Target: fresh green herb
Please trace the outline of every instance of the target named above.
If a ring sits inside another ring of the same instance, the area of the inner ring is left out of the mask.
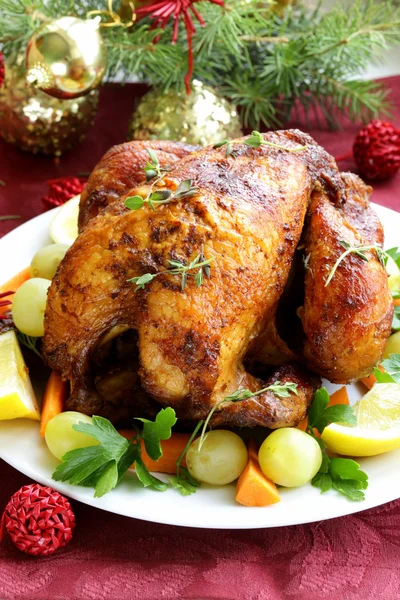
[[[157,206],[170,203],[175,200],[179,200],[193,195],[198,192],[198,188],[192,185],[192,181],[188,180],[182,181],[174,194],[171,190],[160,190],[152,191],[155,184],[161,180],[157,179],[151,184],[149,192],[145,198],[137,195],[128,197],[125,201],[125,206],[132,210],[137,210],[141,208],[147,203],[153,211]]]
[[[320,470],[311,482],[313,486],[319,488],[323,494],[333,488],[343,495],[354,501],[361,501],[365,499],[365,495],[363,491],[368,488],[368,477],[366,473],[360,470],[359,464],[352,459],[338,458],[330,458],[325,455],[327,459],[323,463]]]
[[[187,468],[181,466],[181,463],[187,451],[197,434],[204,421],[200,420],[197,424],[182,452],[177,461],[176,466],[176,475],[168,478],[173,488],[178,490],[183,496],[187,496],[195,492],[200,485],[200,482],[193,477],[189,472]]]
[[[383,372],[378,368],[374,367],[373,373],[377,381],[377,383],[391,383],[395,382],[395,381],[392,376],[385,372]]]
[[[214,256],[206,259],[202,249],[200,253],[187,265],[180,261],[175,259],[168,260],[168,264],[169,268],[154,274],[148,273],[127,280],[130,282],[136,284],[136,291],[142,289],[156,277],[160,275],[168,274],[173,275],[181,275],[181,290],[184,291],[188,277],[194,277],[196,286],[199,287],[203,284],[203,273],[209,279],[211,275],[210,265],[214,260]],[[191,271],[196,271],[193,273],[189,272]]]
[[[392,248],[387,250],[386,253],[387,255],[393,259],[399,269],[400,269],[400,251],[398,247],[394,247]]]
[[[390,354],[388,359],[383,360],[382,365],[386,373],[392,377],[393,382],[400,383],[400,353],[395,354]]]
[[[43,357],[40,351],[38,350],[37,345],[40,339],[39,337],[28,336],[17,329],[16,328],[16,332],[17,338],[20,344],[23,345],[33,352],[43,361]]]
[[[349,426],[354,426],[358,423],[353,410],[350,406],[340,404],[329,406],[330,398],[326,388],[320,388],[315,394],[308,416],[308,427],[311,431],[315,428],[321,434],[326,426],[331,423],[339,422]]]
[[[229,402],[237,402],[255,397],[267,391],[271,391],[276,397],[283,398],[289,397],[292,393],[298,395],[297,384],[292,382],[287,382],[282,385],[280,381],[276,381],[275,383],[255,392],[250,391],[249,389],[241,388],[235,391],[217,403],[213,406],[204,422],[200,438],[198,450],[200,451],[204,441],[208,425],[216,409],[223,404]]]
[[[237,153],[233,151],[232,142],[226,139],[222,141],[213,145],[213,148],[216,149],[222,147],[226,144],[226,157],[232,156],[234,159],[237,155]]]
[[[161,178],[163,174],[167,172],[167,169],[161,169],[159,161],[157,156],[155,152],[150,148],[146,148],[146,150],[149,155],[150,159],[147,163],[144,169],[146,176],[146,180],[154,179],[152,178],[157,177]]]
[[[400,330],[400,306],[395,306],[394,309],[394,314],[392,324],[392,330],[396,331]]]
[[[313,437],[320,445],[323,456],[321,467],[311,482],[314,487],[318,487],[323,493],[333,488],[350,499],[359,501],[365,498],[363,491],[368,485],[368,477],[359,467],[358,463],[350,459],[329,457],[326,452],[326,447],[323,441],[314,434],[314,428],[320,433],[331,423],[341,423],[350,426],[356,426],[357,420],[352,408],[346,405],[338,405],[328,406],[330,398],[326,388],[320,388],[315,394],[308,416],[307,433]]]
[[[171,436],[171,428],[176,421],[175,411],[169,407],[158,412],[155,422],[141,419],[144,423],[143,434],[136,430],[136,435],[132,439],[128,440],[119,434],[111,423],[107,419],[97,416],[92,416],[92,423],[79,423],[73,426],[74,430],[85,433],[98,441],[99,445],[73,450],[65,454],[52,476],[55,481],[66,481],[75,485],[82,485],[95,488],[95,497],[101,497],[115,487],[132,464],[134,464],[137,477],[144,487],[150,487],[159,491],[167,490],[168,485],[150,474],[142,461],[140,439],[143,439],[146,450],[150,457],[156,460],[162,455],[161,451],[160,440],[167,439]]]
[[[21,216],[17,215],[4,215],[0,216],[0,221],[13,220],[17,220],[21,219]]]
[[[387,254],[378,244],[363,246],[353,246],[344,240],[340,240],[339,243],[345,250],[340,256],[337,260],[330,272],[327,278],[325,283],[325,287],[328,286],[335,274],[338,267],[345,258],[349,255],[354,254],[363,260],[367,262],[369,259],[365,252],[371,251],[375,251],[377,255],[378,259],[383,266],[385,266],[387,261]]]
[[[294,148],[290,148],[264,140],[264,139],[261,133],[257,131],[252,131],[252,134],[244,141],[245,145],[249,146],[253,148],[258,148],[262,145],[266,145],[282,150],[289,152],[296,152],[301,151],[307,148],[307,146],[299,146]]]
[[[151,459],[156,461],[163,455],[160,441],[169,439],[171,436],[171,430],[177,421],[174,410],[169,408],[161,409],[157,415],[154,422],[144,418],[136,418],[143,423],[143,430],[141,436],[144,441],[147,452]]]

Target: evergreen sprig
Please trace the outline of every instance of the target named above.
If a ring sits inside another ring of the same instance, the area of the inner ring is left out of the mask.
[[[338,125],[340,116],[345,115],[354,120],[367,120],[389,110],[385,88],[380,84],[362,79],[361,74],[371,61],[380,60],[387,48],[400,41],[400,8],[389,2],[357,1],[351,6],[336,5],[328,14],[302,6],[288,7],[282,16],[268,6],[260,6],[259,0],[226,0],[225,9],[209,2],[199,2],[196,6],[207,24],[204,28],[198,27],[193,39],[195,56],[194,77],[216,87],[240,108],[243,122],[247,127],[278,126],[303,107],[306,120],[319,106],[325,119],[331,126]],[[172,23],[163,31],[151,28],[151,21],[146,19],[127,29],[122,27],[104,28],[102,32],[108,52],[108,79],[121,74],[125,79],[134,77],[165,89],[183,89],[187,63],[187,43],[184,25],[180,25],[178,43],[171,45]],[[22,50],[35,29],[47,18],[56,18],[66,14],[85,17],[90,10],[107,8],[107,0],[0,0],[0,47],[5,56],[10,56]],[[116,1],[113,9],[119,9]]]

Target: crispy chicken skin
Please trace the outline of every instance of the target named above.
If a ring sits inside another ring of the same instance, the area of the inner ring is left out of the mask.
[[[112,147],[102,158],[93,170],[81,195],[78,229],[82,231],[89,221],[110,204],[118,199],[131,189],[146,179],[144,169],[150,158],[145,148],[150,148],[156,152],[161,167],[164,168],[171,165],[184,156],[200,148],[179,142],[166,141],[131,141]]]
[[[226,148],[207,148],[181,158],[154,188],[175,191],[181,182],[190,179],[197,193],[158,207],[154,212],[148,205],[134,212],[125,208],[124,199],[132,195],[147,196],[151,182],[125,192],[124,196],[91,219],[64,258],[49,289],[43,347],[48,364],[72,382],[68,408],[92,414],[103,414],[115,422],[141,412],[154,411],[154,405],[172,406],[181,420],[197,420],[206,417],[211,407],[240,387],[258,391],[278,380],[298,383],[298,393],[282,399],[268,391],[240,403],[225,403],[215,410],[213,422],[219,425],[280,427],[296,425],[304,416],[320,380],[295,363],[285,364],[268,376],[256,377],[246,370],[242,362],[250,356],[267,365],[304,359],[312,370],[336,381],[349,381],[363,376],[378,361],[390,329],[392,306],[384,270],[372,255],[369,263],[350,257],[348,264],[355,264],[356,272],[343,266],[326,289],[323,282],[340,251],[339,239],[355,242],[363,240],[356,227],[367,229],[357,209],[368,198],[368,189],[340,174],[334,160],[308,136],[294,129],[265,134],[263,139],[295,151],[264,145],[256,149],[246,146],[243,138],[232,142],[234,154],[226,158]],[[306,215],[305,242],[310,261],[306,274],[305,297],[302,318],[306,339],[305,356],[292,353],[279,336],[275,322],[278,307],[304,227]],[[171,258],[188,264],[202,250],[206,259],[212,258],[211,275],[198,287],[190,276],[183,291],[179,275],[161,274],[139,291],[128,279],[148,273],[163,273]],[[110,366],[109,376],[99,377],[98,356],[102,343],[120,332],[138,338],[135,358]],[[122,389],[131,386],[132,394],[124,393],[123,409],[114,368],[124,371]],[[311,279],[311,272],[318,275],[318,281]],[[135,390],[140,389],[140,398],[136,400]],[[374,236],[380,234],[377,223]]]
[[[379,363],[387,340],[390,334],[393,314],[393,302],[387,283],[387,274],[374,251],[368,252],[368,263],[352,253],[343,260],[329,284],[325,285],[328,276],[335,263],[344,251],[340,239],[354,246],[370,244],[383,239],[382,227],[370,207],[371,222],[366,222],[364,214],[360,217],[354,207],[356,201],[349,200],[353,206],[335,208],[323,191],[315,191],[312,196],[308,217],[305,240],[305,254],[310,256],[305,276],[305,300],[301,315],[306,341],[304,348],[306,363],[316,372],[337,383],[347,383],[369,374],[373,366]],[[361,195],[365,189],[365,185],[358,179]]]
[[[114,326],[123,326],[138,331],[141,385],[149,395],[163,405],[173,406],[181,419],[202,419],[214,404],[242,386],[258,391],[266,384],[244,371],[243,361],[250,343],[257,337],[271,319],[287,279],[295,250],[301,235],[312,186],[311,171],[319,171],[327,182],[337,177],[330,158],[312,139],[298,132],[266,133],[266,139],[290,148],[306,143],[307,149],[300,152],[286,152],[266,145],[253,150],[238,139],[233,145],[237,158],[226,158],[224,149],[208,148],[183,158],[165,177],[163,188],[175,190],[182,181],[190,179],[199,191],[190,197],[159,206],[155,212],[148,207],[135,211],[126,210],[123,202],[116,202],[91,222],[80,235],[61,264],[50,288],[45,320],[44,352],[50,365],[72,381],[71,405],[77,400],[96,403],[98,394],[91,371],[90,358],[103,336]],[[220,423],[231,422],[230,412],[234,413],[234,422],[243,426],[262,425],[272,427],[295,424],[304,417],[316,383],[305,377],[301,368],[293,366],[293,372],[304,379],[299,395],[290,396],[291,409],[268,392],[257,397],[258,411],[251,409],[252,403],[223,406],[217,413]],[[127,280],[147,272],[155,273],[165,270],[171,257],[186,262],[194,258],[203,246],[205,258],[214,258],[210,277],[198,288],[190,277],[183,293],[177,275],[160,275],[141,291]],[[146,195],[146,185],[128,193]]]

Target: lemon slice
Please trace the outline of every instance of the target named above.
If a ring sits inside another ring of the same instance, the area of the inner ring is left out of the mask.
[[[80,195],[77,195],[69,200],[59,208],[50,226],[50,236],[55,243],[60,243],[72,245],[78,235],[78,220]]]
[[[0,335],[0,420],[20,418],[27,418],[36,420],[40,420],[40,413],[27,369],[19,345],[16,335],[14,331],[9,331]]]
[[[371,456],[383,453],[400,447],[400,384],[394,383],[377,384],[353,407],[357,418],[357,427],[350,427],[335,423],[326,427],[322,434],[322,438],[329,449],[339,454],[347,456]]]

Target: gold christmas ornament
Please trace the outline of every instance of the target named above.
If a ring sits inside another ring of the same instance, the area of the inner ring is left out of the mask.
[[[220,141],[226,138],[240,137],[242,133],[238,116],[235,108],[225,99],[217,95],[213,89],[196,80],[193,83],[192,93],[188,96],[184,92],[178,93],[171,90],[164,92],[153,88],[141,99],[133,116],[129,130],[129,139],[145,140],[150,139],[167,139],[206,146]]]
[[[99,85],[105,72],[107,61],[105,48],[99,30],[99,18],[85,20],[72,17],[63,17],[56,20],[45,22],[33,35],[28,44],[26,52],[26,75],[28,82],[51,96],[60,99],[71,99],[80,97],[88,93]]]
[[[26,81],[22,56],[13,65],[6,64],[4,84],[0,88],[0,135],[8,142],[12,143],[22,149],[36,153],[40,152],[58,156],[84,138],[87,131],[92,124],[97,111],[98,99],[98,90],[94,90],[84,97],[71,100],[58,100],[33,87]]]

